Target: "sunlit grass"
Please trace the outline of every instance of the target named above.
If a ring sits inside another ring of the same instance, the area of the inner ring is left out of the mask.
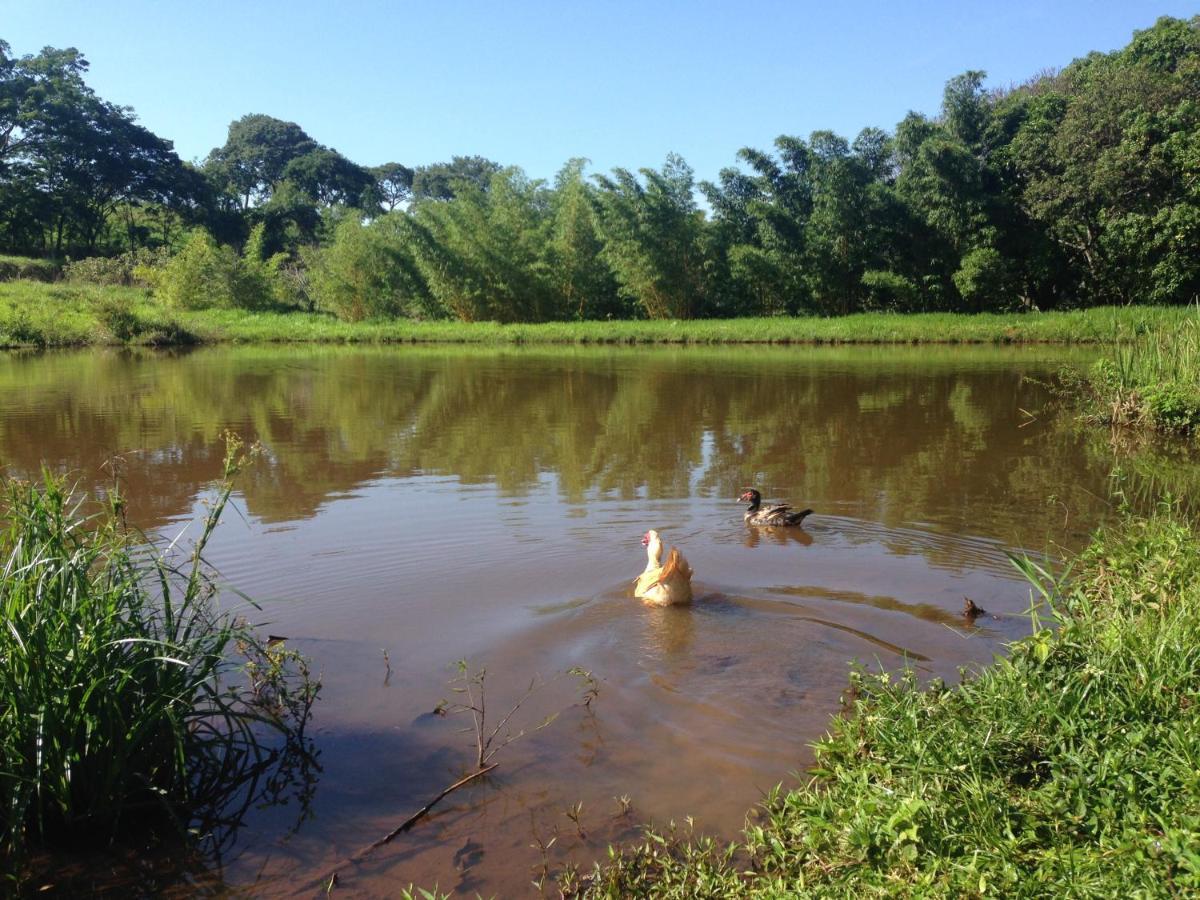
[[[1157,330],[1173,330],[1189,318],[1187,309],[1158,307],[1095,308],[1081,311],[1013,314],[860,314],[842,317],[781,317],[719,320],[557,322],[534,324],[463,323],[452,321],[373,320],[350,323],[325,314],[296,311],[260,312],[223,309],[180,311],[166,309],[143,289],[20,281],[0,283],[0,346],[64,346],[94,344],[160,344],[202,342],[402,343],[407,342],[493,344],[603,344],[838,343],[896,344],[913,343],[1104,343],[1130,340]]]
[[[1165,432],[1189,434],[1200,430],[1200,307],[1193,307],[1176,323],[1137,336],[1132,340],[1113,347],[1086,373],[1064,373],[1062,388],[1067,397],[1084,406],[1090,419],[1106,424],[1147,426]]]
[[[53,281],[61,274],[61,263],[57,260],[26,257],[0,254],[0,281],[6,281],[16,279],[27,279],[39,281]]]

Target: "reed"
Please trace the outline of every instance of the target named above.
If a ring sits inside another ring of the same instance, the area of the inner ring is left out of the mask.
[[[151,542],[124,526],[119,495],[114,494],[100,512],[86,513],[87,500],[69,491],[63,480],[47,472],[40,484],[5,482],[0,541],[0,781],[0,853],[12,866],[31,847],[80,840],[101,843],[129,832],[175,826],[181,829],[206,808],[216,809],[275,757],[268,735],[301,733],[316,689],[305,671],[298,683],[285,655],[260,643],[249,625],[219,608],[217,589],[201,555],[229,499],[232,478],[244,460],[239,441],[229,440],[224,479],[189,555]],[[249,654],[256,664],[249,681],[237,676],[237,658]]]

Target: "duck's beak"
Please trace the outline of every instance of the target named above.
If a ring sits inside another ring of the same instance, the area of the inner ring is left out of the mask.
[[[648,546],[649,542],[649,534],[648,532],[642,535],[641,542],[642,546]]]

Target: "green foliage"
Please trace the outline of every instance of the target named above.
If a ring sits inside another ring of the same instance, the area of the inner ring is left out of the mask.
[[[251,310],[269,308],[276,305],[287,305],[290,298],[279,272],[287,259],[286,254],[280,253],[268,255],[266,247],[265,227],[261,224],[253,228],[233,271],[233,305],[239,308]]]
[[[191,310],[231,305],[234,292],[233,279],[236,258],[230,249],[219,247],[207,231],[198,228],[163,269],[157,287],[157,292],[167,306],[176,309]]]
[[[119,207],[147,203],[179,205],[194,197],[193,186],[171,144],[137,124],[130,110],[100,99],[85,82],[88,61],[74,48],[62,50],[47,47],[37,54],[16,58],[0,52],[0,195],[0,247],[61,257],[81,249],[94,254],[104,237],[110,220]]]
[[[705,287],[703,241],[704,217],[695,204],[693,171],[680,156],[671,153],[660,171],[640,169],[644,183],[628,170],[615,169],[612,178],[599,177],[602,233],[605,241],[604,254],[624,294],[635,302],[646,316],[653,319],[690,318],[703,311]]]
[[[444,309],[463,321],[534,322],[563,317],[564,313],[546,255],[551,219],[547,190],[542,182],[528,179],[519,169],[511,168],[492,175],[487,191],[468,181],[458,181],[452,198],[442,202],[426,202],[416,205],[408,234],[412,235],[414,259],[433,299]]]
[[[887,310],[902,312],[911,311],[919,307],[919,291],[911,281],[903,276],[892,272],[872,270],[864,273],[861,280],[865,295],[864,306],[870,309]]]
[[[105,298],[96,305],[95,312],[97,321],[106,334],[118,343],[128,343],[141,334],[145,327],[126,297],[116,296]]]
[[[1015,299],[1011,264],[993,247],[980,247],[968,251],[962,258],[960,268],[953,274],[953,283],[970,310],[996,309],[1014,306]]]
[[[271,697],[296,701],[285,705],[258,703],[262,690],[247,691],[231,683],[236,647],[264,653],[250,627],[216,609],[216,587],[200,557],[230,496],[229,480],[241,465],[240,444],[230,442],[224,478],[191,556],[181,561],[123,525],[120,495],[112,495],[104,512],[86,516],[85,501],[48,473],[40,486],[12,481],[4,483],[3,533],[0,537],[0,604],[6,625],[0,638],[0,802],[7,813],[0,821],[0,846],[11,861],[30,845],[69,839],[103,842],[125,830],[144,829],[152,822],[181,829],[202,808],[221,804],[274,758],[266,733],[293,734],[306,721],[316,685],[287,665],[269,673]]]
[[[1194,384],[1188,387],[1175,383],[1147,386],[1143,392],[1143,399],[1150,418],[1158,429],[1169,432],[1190,432],[1200,429],[1200,389]]]
[[[1200,543],[1169,507],[1148,519],[1127,519],[1097,536],[1072,575],[1055,583],[1029,561],[1020,561],[1055,620],[1012,646],[1010,655],[952,689],[937,682],[922,687],[912,672],[901,677],[853,673],[846,712],[818,745],[813,781],[785,794],[773,793],[739,845],[725,848],[650,834],[643,844],[619,850],[581,885],[578,894],[591,897],[962,896],[1153,896],[1194,894],[1200,887],[1200,724],[1194,700],[1200,690]]]
[[[1200,309],[1189,311],[1175,326],[1138,334],[1133,339],[1115,347],[1087,371],[1068,370],[1060,374],[1057,390],[1062,397],[1083,408],[1089,419],[1106,424],[1144,426],[1170,433],[1187,434],[1200,431],[1200,313]]]
[[[558,297],[556,303],[564,315],[578,319],[624,317],[628,312],[618,296],[617,283],[603,253],[604,243],[601,236],[596,191],[583,177],[584,159],[571,160],[559,173],[551,202],[551,223],[547,249],[548,263]]]
[[[364,319],[405,315],[419,317],[431,307],[428,292],[417,268],[407,236],[409,222],[401,215],[395,214],[379,219],[366,227],[354,217],[347,217],[336,228],[332,242],[325,248],[307,250],[304,255],[312,296],[318,309],[330,312],[345,321],[356,322]]]
[[[412,169],[395,161],[367,170],[313,139],[300,125],[258,113],[237,119],[200,170],[180,163],[168,144],[137,125],[129,111],[100,100],[85,83],[87,61],[73,48],[0,61],[0,249],[34,255],[105,255],[150,246],[174,247],[189,228],[202,224],[220,245],[240,246],[261,225],[261,244],[218,291],[206,287],[186,302],[261,308],[267,302],[309,306],[304,272],[267,264],[277,250],[310,262],[319,303],[346,316],[453,316],[464,321],[532,322],[600,318],[676,319],[796,314],[843,315],[861,311],[993,311],[1119,304],[1184,304],[1200,299],[1200,201],[1195,174],[1200,168],[1200,19],[1161,19],[1118,51],[1090,55],[1011,90],[988,90],[982,71],[969,70],[947,81],[938,117],[909,113],[890,133],[867,127],[852,141],[828,131],[776,138],[772,154],[745,147],[713,183],[700,184],[711,214],[697,207],[692,171],[674,154],[661,169],[617,170],[589,185],[580,160],[568,161],[553,188],[478,155]],[[126,267],[78,266],[82,278],[129,280]],[[378,234],[371,219],[385,207],[394,219]],[[338,227],[348,217],[369,229],[366,237]],[[358,277],[348,267],[354,257],[372,269]],[[334,244],[328,259],[312,247]]]
[[[94,256],[68,262],[62,267],[66,281],[99,285],[118,285],[131,286],[138,284],[149,286],[153,279],[152,272],[165,266],[170,257],[169,250],[160,247],[155,249],[141,248],[110,257]]]
[[[503,167],[498,163],[480,156],[454,156],[450,162],[419,167],[413,171],[410,184],[411,195],[414,200],[449,200],[458,195],[461,189],[470,187],[486,192],[490,187],[492,177],[502,171]]]
[[[377,191],[380,201],[389,212],[395,210],[398,206],[411,198],[414,179],[414,170],[395,161],[368,169],[369,173],[375,178]]]
[[[195,310],[217,307],[233,307],[250,310],[265,309],[287,301],[279,269],[286,257],[280,253],[267,258],[265,250],[264,225],[253,228],[241,257],[228,247],[219,246],[205,230],[197,229],[174,257],[169,260],[155,279],[155,288],[167,306],[172,309]]]

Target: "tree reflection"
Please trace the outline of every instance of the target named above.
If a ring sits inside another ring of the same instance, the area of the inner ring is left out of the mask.
[[[983,509],[1008,511],[996,528],[1040,536],[1062,517],[1043,500],[1079,483],[1103,492],[1080,435],[1050,417],[1023,428],[1019,409],[1039,406],[1040,388],[1023,380],[1024,372],[1048,372],[1057,362],[1029,351],[929,349],[840,350],[806,348],[487,350],[428,348],[210,348],[189,353],[100,352],[0,358],[0,448],[5,466],[25,475],[43,463],[92,475],[101,460],[120,452],[139,520],[150,527],[188,512],[198,487],[215,477],[221,461],[219,434],[229,427],[267,446],[270,458],[245,479],[248,511],[268,522],[312,517],[323,503],[375,479],[430,474],[496,486],[507,495],[526,495],[551,473],[565,502],[579,503],[599,497],[639,498],[731,497],[751,479],[769,497],[839,509],[892,526],[911,520],[930,508],[949,509],[965,525]]]

